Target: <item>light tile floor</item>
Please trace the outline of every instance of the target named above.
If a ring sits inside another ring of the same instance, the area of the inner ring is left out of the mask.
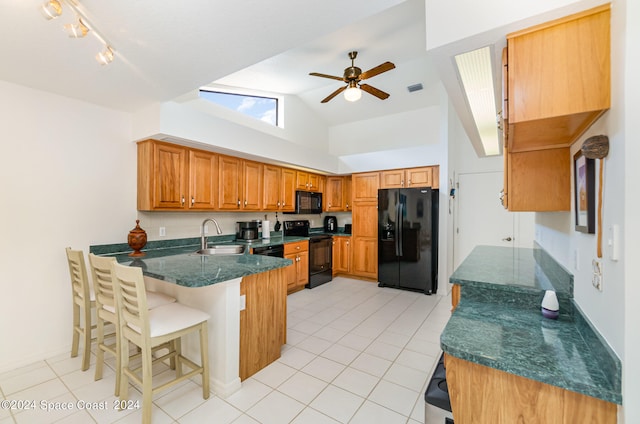
[[[424,423],[424,390],[440,353],[439,336],[450,316],[450,296],[427,296],[423,294],[380,287],[373,283],[338,277],[331,282],[311,290],[304,290],[288,296],[288,340],[280,359],[245,381],[239,391],[225,399],[212,395],[206,402],[202,397],[200,381],[195,378],[154,396],[153,419],[154,423],[278,424],[367,424]],[[115,382],[114,361],[109,359],[102,381],[94,381],[94,355],[91,368],[85,372],[80,371],[80,357],[72,358],[65,354],[0,375],[0,401],[9,400],[23,410],[0,409],[0,424],[19,423],[137,423],[141,421],[141,409],[115,411],[113,390]],[[154,384],[171,376],[171,371],[162,363],[154,369]],[[142,401],[139,390],[131,389],[131,402]]]

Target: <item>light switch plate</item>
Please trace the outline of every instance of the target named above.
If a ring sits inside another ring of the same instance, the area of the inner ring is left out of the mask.
[[[245,310],[246,308],[246,295],[241,295],[240,298],[240,311]]]

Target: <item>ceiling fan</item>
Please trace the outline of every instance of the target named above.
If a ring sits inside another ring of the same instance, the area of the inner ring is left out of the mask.
[[[360,84],[361,81],[391,70],[395,68],[394,64],[387,61],[369,70],[364,72],[358,67],[354,66],[354,61],[357,56],[357,51],[348,52],[348,55],[351,60],[351,66],[346,68],[342,77],[313,72],[308,75],[344,81],[347,85],[336,90],[320,102],[326,103],[345,90],[345,98],[350,101],[356,101],[361,97],[360,89],[383,100],[388,98],[389,94],[367,84]]]

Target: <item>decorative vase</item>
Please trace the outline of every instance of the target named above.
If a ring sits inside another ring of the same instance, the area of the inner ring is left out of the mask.
[[[128,237],[128,244],[134,251],[128,254],[132,257],[138,257],[145,256],[145,253],[140,250],[146,245],[147,241],[147,234],[139,225],[140,220],[136,220],[136,227],[129,232]]]
[[[555,291],[551,290],[546,290],[541,305],[541,311],[543,316],[547,318],[553,319],[557,319],[559,315],[559,305],[557,297]]]

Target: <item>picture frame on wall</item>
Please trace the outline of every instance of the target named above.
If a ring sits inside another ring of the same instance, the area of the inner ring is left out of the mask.
[[[574,156],[573,164],[574,166],[574,199],[575,221],[575,230],[581,232],[591,234],[595,233],[595,160],[587,158],[579,150]]]

